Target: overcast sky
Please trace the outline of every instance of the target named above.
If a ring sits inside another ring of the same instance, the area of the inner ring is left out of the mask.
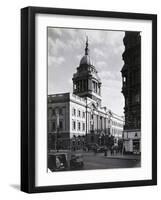
[[[48,28],[48,94],[72,92],[73,87],[72,82],[73,73],[75,73],[77,68],[84,53],[86,36],[88,36],[89,46],[89,54],[93,64],[96,68],[101,79],[102,83],[102,106],[106,106],[109,110],[110,109],[114,112],[119,115],[123,115],[124,99],[121,90],[122,84],[121,75],[120,71],[123,65],[122,54],[124,50],[123,39],[125,33],[120,31],[87,30],[79,29],[53,28]]]

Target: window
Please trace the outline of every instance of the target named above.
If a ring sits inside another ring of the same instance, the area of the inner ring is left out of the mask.
[[[81,129],[81,124],[82,123],[78,122],[78,131],[82,130]]]
[[[78,117],[82,116],[81,115],[81,113],[79,109],[78,111]]]
[[[95,91],[95,83],[96,82],[92,81],[92,90]]]
[[[59,124],[59,129],[62,130],[63,130],[63,121],[60,121]]]
[[[55,114],[55,109],[52,110],[52,115],[55,116],[56,112]]]
[[[83,110],[82,117],[85,118],[85,112]]]
[[[56,124],[54,120],[52,126],[53,131],[57,130],[56,129]]]
[[[76,110],[77,109],[73,108],[72,113],[73,116],[76,116]]]
[[[85,123],[83,122],[82,126],[83,124],[83,128],[82,128],[84,132],[85,130]]]
[[[95,130],[94,129],[94,125],[92,123],[91,125],[91,131]]]
[[[73,119],[72,124],[72,129],[75,130],[76,128],[76,123]]]
[[[59,114],[62,115],[63,113],[63,112],[62,108],[59,108]]]

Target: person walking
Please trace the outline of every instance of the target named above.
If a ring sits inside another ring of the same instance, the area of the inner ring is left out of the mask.
[[[107,154],[107,147],[105,147],[104,150],[104,155],[106,158]]]
[[[113,146],[112,145],[110,149],[111,155],[112,157],[114,153],[114,151]]]

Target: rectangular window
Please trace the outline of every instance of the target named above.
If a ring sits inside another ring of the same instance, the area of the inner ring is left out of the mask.
[[[81,117],[85,118],[85,114],[84,110],[82,114],[83,116]]]
[[[73,119],[72,124],[72,129],[75,130],[76,128],[76,123]]]
[[[56,129],[56,125],[55,121],[53,121],[52,126],[53,131],[57,130]]]
[[[78,115],[76,116],[80,117],[81,115],[81,113],[79,109],[78,111]]]
[[[59,114],[62,115],[63,115],[63,109],[61,108],[59,108]]]
[[[82,130],[81,129],[81,124],[82,123],[78,122],[78,131]]]
[[[82,128],[84,132],[85,130],[85,123],[83,121],[83,128]]]
[[[55,109],[52,110],[52,115],[55,116],[56,112],[55,114]]]
[[[72,110],[72,115],[75,116],[76,116],[76,109],[74,107]]]
[[[62,130],[63,130],[63,121],[60,121],[59,124],[59,129]]]

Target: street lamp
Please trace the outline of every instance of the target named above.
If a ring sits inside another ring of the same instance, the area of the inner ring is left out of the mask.
[[[59,124],[59,109],[57,108],[55,112],[56,114],[56,128],[55,141],[55,150],[57,150],[57,139],[58,141],[57,137],[58,138]]]
[[[87,143],[87,133],[88,125],[88,121],[87,110],[89,105],[93,103],[91,102],[87,103],[87,97],[86,99],[86,145]],[[90,119],[90,126],[92,123],[93,130],[94,128],[94,119]],[[92,115],[94,112],[94,110],[96,110],[96,108],[94,108],[92,109],[91,110]],[[91,130],[91,127],[90,128]]]

